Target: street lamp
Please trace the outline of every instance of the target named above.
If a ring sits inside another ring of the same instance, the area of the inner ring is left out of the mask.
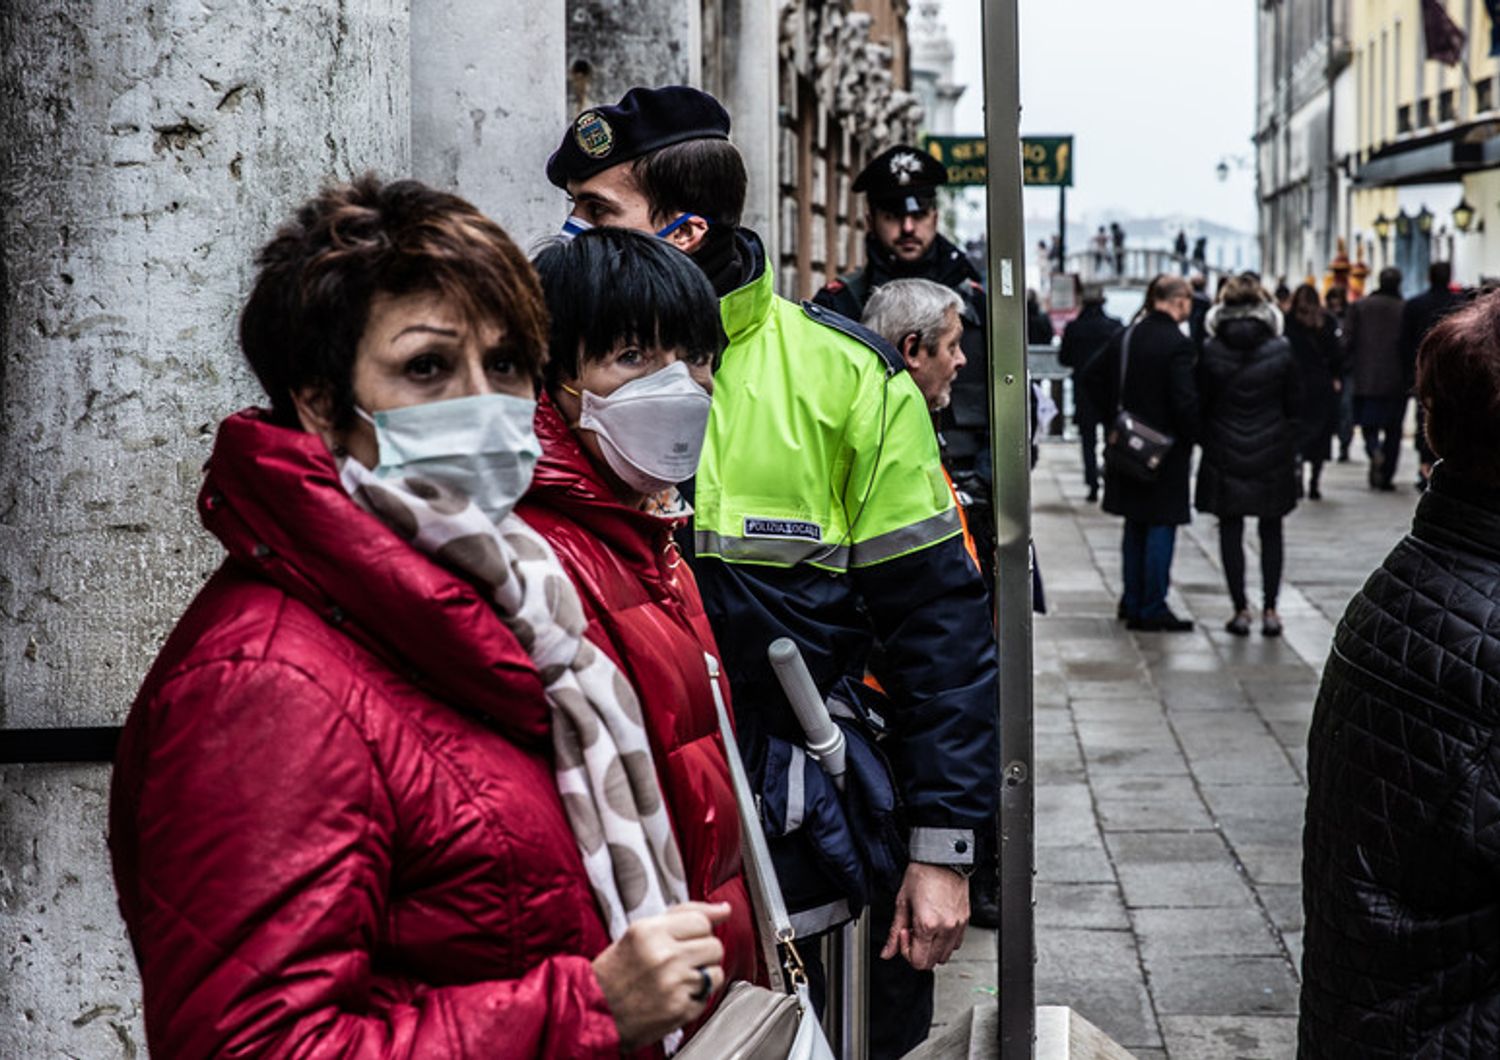
[[[1398,213],[1395,219],[1395,227],[1398,238],[1406,238],[1410,236],[1413,218],[1405,212],[1403,207]]]
[[[1425,235],[1431,233],[1434,219],[1434,214],[1428,209],[1425,203],[1416,218],[1418,230]]]
[[[1230,168],[1227,161],[1221,159],[1216,166],[1216,174],[1219,181],[1224,183],[1228,179],[1230,172]]]
[[[1468,233],[1475,217],[1475,211],[1465,198],[1452,210],[1452,215],[1455,226],[1460,233]]]
[[[1382,212],[1376,218],[1373,223],[1373,228],[1376,235],[1383,243],[1387,240],[1390,232],[1391,221]]]

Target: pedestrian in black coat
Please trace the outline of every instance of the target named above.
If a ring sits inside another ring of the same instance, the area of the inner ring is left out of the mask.
[[[1103,353],[1084,369],[1083,386],[1097,409],[1110,421],[1122,405],[1138,419],[1175,439],[1154,482],[1140,482],[1106,464],[1103,510],[1125,518],[1122,546],[1122,578],[1124,589],[1119,611],[1133,630],[1176,632],[1191,630],[1192,623],[1173,614],[1166,603],[1177,526],[1190,522],[1189,486],[1191,449],[1199,427],[1198,393],[1194,375],[1195,347],[1179,326],[1189,317],[1193,300],[1188,282],[1180,277],[1161,275],[1151,282],[1144,307],[1133,324],[1110,340]],[[1122,357],[1125,362],[1123,394],[1121,384]]]
[[[1402,309],[1400,342],[1403,370],[1409,382],[1415,379],[1415,366],[1421,341],[1436,323],[1467,300],[1463,294],[1451,290],[1452,272],[1450,262],[1434,262],[1429,268],[1429,289],[1407,301]],[[1414,445],[1419,459],[1418,489],[1424,488],[1431,471],[1433,456],[1425,440],[1423,426],[1424,414],[1419,404],[1417,412],[1417,427]]]
[[[1244,518],[1258,518],[1264,611],[1262,630],[1265,636],[1278,636],[1282,629],[1276,607],[1283,562],[1282,519],[1297,505],[1297,418],[1301,397],[1299,373],[1288,341],[1282,337],[1283,319],[1254,277],[1233,277],[1206,321],[1208,334],[1198,372],[1202,422],[1201,446],[1196,495],[1197,510],[1218,516],[1221,557],[1234,612],[1225,629],[1242,637],[1250,632],[1251,616],[1245,591]]]
[[[1305,930],[1298,1055],[1304,1060],[1459,1060],[1500,1056],[1500,778],[1500,446],[1500,299],[1489,297],[1454,312],[1432,329],[1418,367],[1417,396],[1427,415],[1428,440],[1438,457],[1429,489],[1418,503],[1411,530],[1355,594],[1339,623],[1315,706],[1308,742],[1308,793],[1302,863]]]
[[[1323,465],[1332,455],[1331,441],[1338,428],[1343,362],[1341,339],[1336,319],[1322,308],[1316,288],[1304,283],[1293,293],[1291,314],[1285,320],[1286,334],[1301,377],[1302,402],[1297,417],[1301,430],[1297,445],[1299,460],[1310,467],[1306,496],[1311,500],[1321,500],[1320,481]]]
[[[1100,482],[1097,459],[1098,436],[1100,427],[1107,427],[1112,416],[1106,414],[1107,410],[1096,406],[1082,382],[1085,368],[1123,327],[1121,321],[1105,312],[1105,297],[1102,287],[1091,285],[1084,289],[1081,312],[1064,329],[1058,355],[1061,365],[1072,370],[1074,381],[1075,421],[1079,430],[1082,449],[1084,477],[1090,503],[1098,500]]]

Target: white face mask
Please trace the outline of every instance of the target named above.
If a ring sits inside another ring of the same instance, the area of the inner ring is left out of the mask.
[[[693,380],[687,365],[679,361],[664,369],[631,381],[604,398],[583,390],[579,426],[596,432],[605,461],[623,482],[639,493],[651,495],[692,477],[696,472],[711,405],[710,394]]]
[[[533,427],[536,400],[498,393],[458,398],[376,412],[373,416],[356,407],[356,412],[374,427],[378,445],[377,477],[388,478],[410,475],[431,479],[462,492],[496,524],[508,515],[529,486],[541,448]]]

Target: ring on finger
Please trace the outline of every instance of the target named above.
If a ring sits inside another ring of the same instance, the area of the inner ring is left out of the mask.
[[[697,988],[690,996],[691,1000],[701,1003],[707,1000],[712,990],[712,979],[706,967],[700,966],[695,969],[699,977],[699,982]]]

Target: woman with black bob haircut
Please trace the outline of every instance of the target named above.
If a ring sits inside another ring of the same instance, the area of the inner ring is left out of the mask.
[[[128,716],[112,784],[110,843],[120,903],[141,971],[149,1049],[155,1057],[252,1056],[602,1058],[678,1042],[724,981],[724,950],[713,925],[750,923],[735,854],[704,853],[703,838],[739,850],[724,757],[709,740],[692,747],[689,771],[700,787],[661,785],[680,746],[643,709],[621,672],[635,646],[603,643],[545,540],[513,513],[540,451],[532,423],[547,346],[546,310],[533,269],[504,232],[464,200],[411,181],[383,184],[369,176],[316,195],[265,246],[241,324],[241,343],[272,404],[231,415],[220,427],[199,499],[202,519],[229,552],[165,645]],[[739,905],[690,901],[709,892]]]
[[[1317,699],[1308,741],[1308,787],[1303,868],[1306,925],[1298,1056],[1308,1058],[1500,1057],[1500,763],[1500,325],[1500,296],[1490,295],[1445,317],[1425,336],[1418,353],[1416,394],[1425,413],[1426,439],[1439,459],[1406,537],[1395,546],[1352,599],[1337,627]]]
[[[725,344],[715,295],[703,274],[686,255],[656,237],[618,228],[597,228],[543,249],[534,260],[551,318],[548,358],[535,423],[542,450],[532,485],[518,511],[549,543],[577,588],[594,642],[625,673],[641,705],[663,791],[672,806],[702,798],[716,811],[693,820],[674,814],[693,898],[727,902],[734,912],[718,928],[726,980],[757,977],[756,935],[740,861],[739,819],[718,728],[713,685],[728,699],[728,682],[712,673],[720,656],[692,574],[672,536],[692,513],[676,487],[694,475],[706,428],[715,366]]]

